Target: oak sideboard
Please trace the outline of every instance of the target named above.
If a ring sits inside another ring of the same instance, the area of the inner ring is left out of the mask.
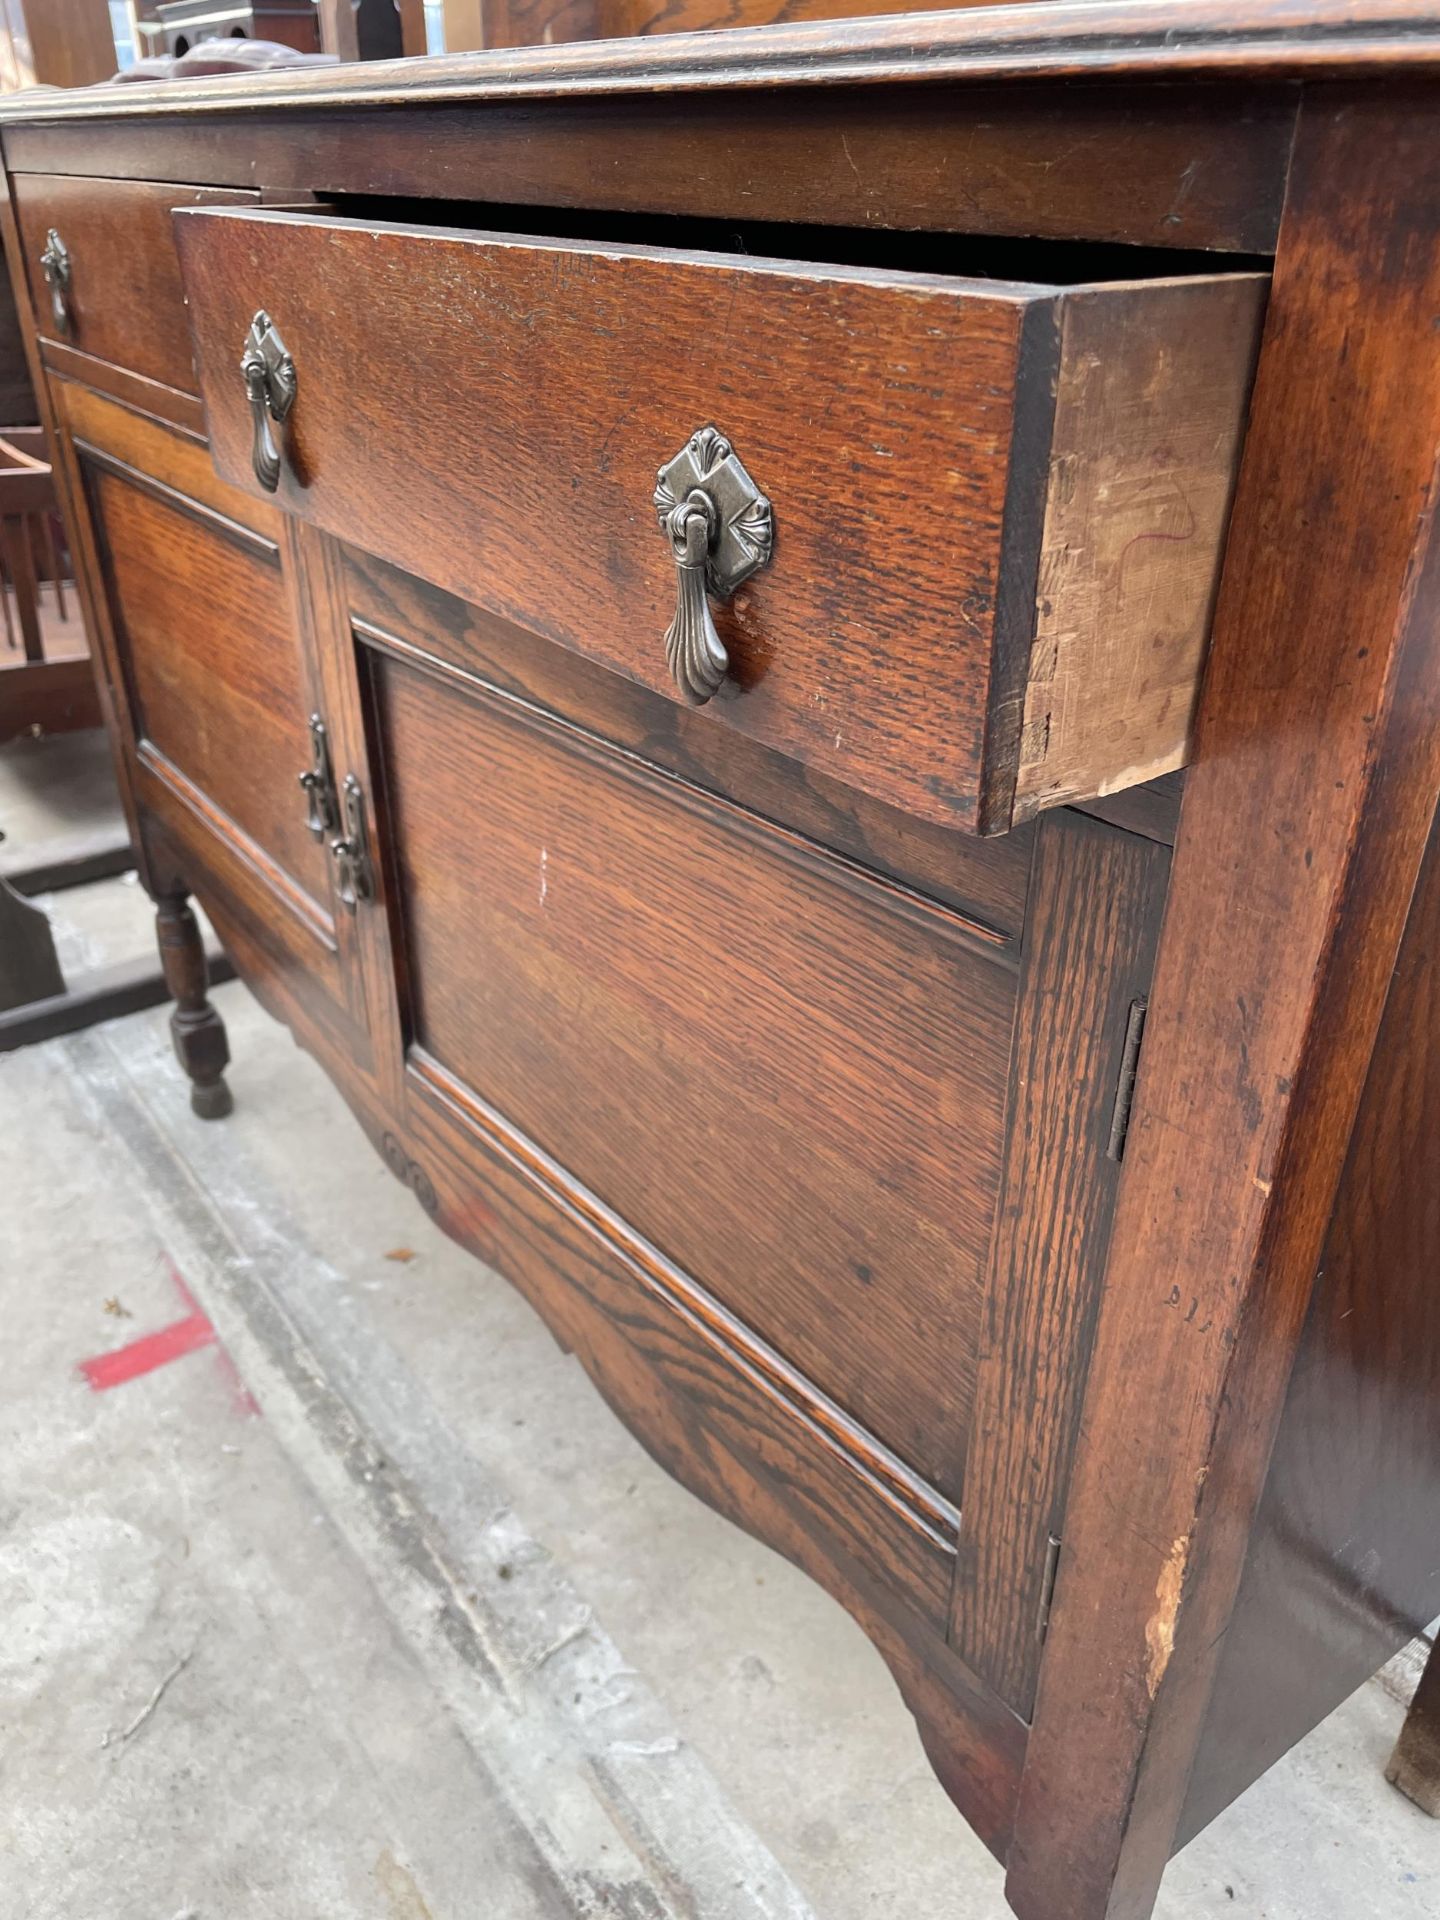
[[[155,901],[178,1054],[200,1116],[228,1111],[227,1049],[189,899],[199,897],[243,979],[325,1066],[393,1172],[446,1230],[519,1284],[654,1455],[701,1496],[800,1564],[856,1615],[888,1663],[945,1789],[1000,1860],[1020,1920],[1145,1920],[1169,1856],[1440,1610],[1440,542],[1440,12],[1402,0],[1119,0],[875,18],[12,98],[1,107],[7,252],[48,425],[143,880]],[[1413,1797],[1440,1796],[1440,1682],[1431,1676],[1395,1764]]]

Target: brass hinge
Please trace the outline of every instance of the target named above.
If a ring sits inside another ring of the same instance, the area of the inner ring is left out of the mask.
[[[341,795],[345,830],[343,836],[332,841],[330,850],[336,864],[336,897],[347,911],[354,913],[359,902],[368,902],[374,899],[374,880],[369,851],[364,802],[360,784],[353,773],[346,776]]]
[[[1107,1157],[1117,1163],[1123,1158],[1133,1099],[1148,1002],[1143,996],[1132,1000],[1129,1010],[1107,1146]]]
[[[1048,1537],[1039,1608],[1037,1618],[1037,1636],[1042,1644],[1048,1632],[1060,1558],[1061,1542],[1060,1537],[1052,1533]]]

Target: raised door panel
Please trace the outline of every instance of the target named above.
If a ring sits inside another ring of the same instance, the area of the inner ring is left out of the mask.
[[[133,763],[143,831],[160,827],[177,855],[179,877],[207,897],[221,889],[233,914],[246,915],[294,994],[359,1039],[365,1009],[344,916],[334,913],[332,859],[325,841],[311,832],[299,775],[311,765],[310,714],[325,705],[300,591],[288,558],[293,536],[280,516],[217,481],[203,443],[74,383],[52,379],[65,463],[71,466],[85,511],[75,531],[77,554],[90,586],[102,661],[115,695],[122,740]]]
[[[876,860],[884,849],[807,808],[766,818],[740,799],[784,796],[754,757],[697,765],[662,723],[663,704],[637,688],[618,706],[597,699],[588,675],[552,671],[543,644],[342,555],[331,580],[349,600],[379,844],[384,964],[394,1124],[385,1157],[444,1224],[519,1282],[654,1450],[691,1484],[815,1572],[875,1629],[922,1723],[933,1728],[941,1690],[1003,1720],[1028,1713],[1123,1139],[1125,1100],[1168,871],[1168,848],[1066,810],[991,847],[951,832],[966,899],[943,900]],[[922,1651],[920,1682],[887,1633]],[[1025,856],[1028,889],[1007,854]]]
[[[952,1497],[959,1489],[972,1390],[982,1269],[997,1194],[1015,977],[986,928],[680,782],[524,704],[382,656],[374,667],[378,747],[408,982],[411,1049],[433,1071],[487,1102],[678,1271],[700,1287],[933,1487]]]
[[[327,848],[308,831],[296,774],[308,765],[309,698],[273,546],[232,522],[223,522],[193,502],[168,499],[136,478],[92,459],[87,463],[92,512],[103,534],[110,598],[123,639],[135,727],[147,759],[157,757],[223,815],[272,865],[277,886],[287,889],[297,910],[321,924],[329,920]]]

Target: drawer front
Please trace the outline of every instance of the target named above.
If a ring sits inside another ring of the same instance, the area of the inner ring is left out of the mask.
[[[390,888],[401,931],[412,1068],[487,1106],[648,1247],[682,1293],[697,1285],[934,1487],[958,1492],[972,1394],[983,1267],[995,1208],[1015,978],[961,914],[926,903],[495,689],[422,667],[370,634],[378,784],[393,865]]]
[[[677,567],[654,506],[657,470],[709,425],[724,435],[774,509],[772,558],[713,611],[730,670],[705,715],[915,815],[978,832],[998,831],[1040,805],[1148,777],[1182,760],[1237,452],[1264,281],[1247,275],[1073,290],[349,222],[326,217],[198,211],[176,217],[215,460],[229,481],[256,489],[250,404],[238,363],[255,310],[265,308],[293,359],[299,389],[285,425],[277,496],[285,507],[458,595],[679,700],[665,646],[677,596]]]
[[[206,205],[255,206],[260,196],[254,192],[150,182],[21,174],[13,182],[22,251],[39,331],[43,337],[192,395],[197,385],[171,219],[173,207]],[[56,294],[46,279],[42,262],[52,230],[59,237],[69,269],[62,299],[64,321],[56,313]]]

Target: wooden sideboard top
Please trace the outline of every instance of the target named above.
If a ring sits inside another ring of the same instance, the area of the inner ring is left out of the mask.
[[[1107,0],[1092,5],[1042,0],[1037,4],[916,13],[527,48],[169,83],[21,93],[0,103],[0,123],[193,116],[290,105],[304,111],[577,95],[801,86],[1058,79],[1155,79],[1185,76],[1295,78],[1342,74],[1404,74],[1440,69],[1440,11],[1431,0]]]

